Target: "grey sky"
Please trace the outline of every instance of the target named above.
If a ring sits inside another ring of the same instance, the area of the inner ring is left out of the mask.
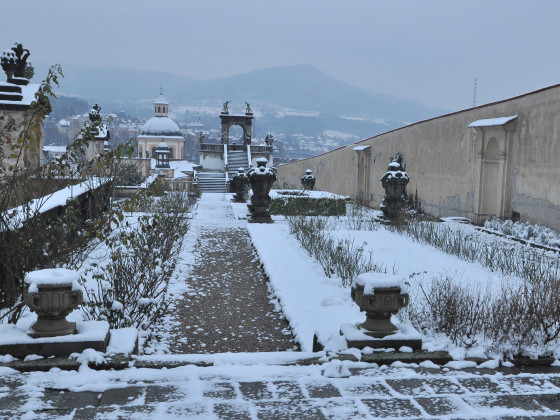
[[[110,0],[83,1],[69,0],[32,1],[28,0],[1,0],[0,49],[8,48],[18,39],[32,52],[31,61],[89,66],[110,66],[163,71],[203,79],[225,77],[259,69],[282,65],[311,64],[330,75],[354,85],[437,107],[460,109],[472,106],[474,76],[478,78],[478,104],[503,99],[560,82],[560,55],[557,51],[557,42],[560,38],[560,2],[556,0],[535,1],[515,0],[426,1],[330,0]]]

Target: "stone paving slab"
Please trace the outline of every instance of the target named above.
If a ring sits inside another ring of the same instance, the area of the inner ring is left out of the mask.
[[[52,373],[16,373],[0,376],[0,419],[30,418],[47,419],[134,418],[135,420],[165,418],[252,419],[355,419],[396,418],[560,418],[560,388],[556,385],[560,379],[560,368],[556,373],[526,374],[521,370],[507,375],[485,368],[470,373],[463,370],[379,367],[366,367],[357,363],[350,378],[328,378],[321,375],[321,366],[302,366],[278,367],[284,372],[269,378],[259,374],[260,366],[239,366],[239,373],[231,374],[231,369],[188,367],[169,369],[167,375],[158,370],[149,369],[100,372],[92,371],[80,382],[80,372],[66,372],[68,380],[76,390],[65,388],[66,380],[62,377],[58,383]],[[109,381],[109,388],[97,391],[89,389],[88,376],[93,385],[102,380]],[[248,380],[251,376],[259,379]]]

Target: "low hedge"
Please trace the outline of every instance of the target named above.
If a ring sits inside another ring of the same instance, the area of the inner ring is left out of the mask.
[[[272,190],[270,194],[272,201],[269,211],[271,215],[279,215],[292,216],[296,215],[319,216],[339,216],[346,215],[346,199],[339,195],[318,191],[284,190]]]

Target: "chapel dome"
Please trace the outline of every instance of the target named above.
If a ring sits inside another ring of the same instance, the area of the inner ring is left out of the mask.
[[[141,132],[141,136],[177,136],[182,137],[182,134],[178,126],[171,118],[167,117],[153,117],[146,122],[142,128]]]

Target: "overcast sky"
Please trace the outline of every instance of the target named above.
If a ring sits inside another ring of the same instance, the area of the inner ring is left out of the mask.
[[[88,66],[109,66],[163,71],[203,79],[229,76],[265,68],[309,63],[328,74],[351,84],[436,107],[456,110],[472,106],[474,77],[478,78],[477,105],[503,99],[551,85],[560,83],[560,56],[558,45],[560,38],[560,0],[508,0],[431,1],[363,0],[110,0],[81,1],[71,0],[1,0],[0,51],[10,47],[17,39],[32,51],[30,61]]]

